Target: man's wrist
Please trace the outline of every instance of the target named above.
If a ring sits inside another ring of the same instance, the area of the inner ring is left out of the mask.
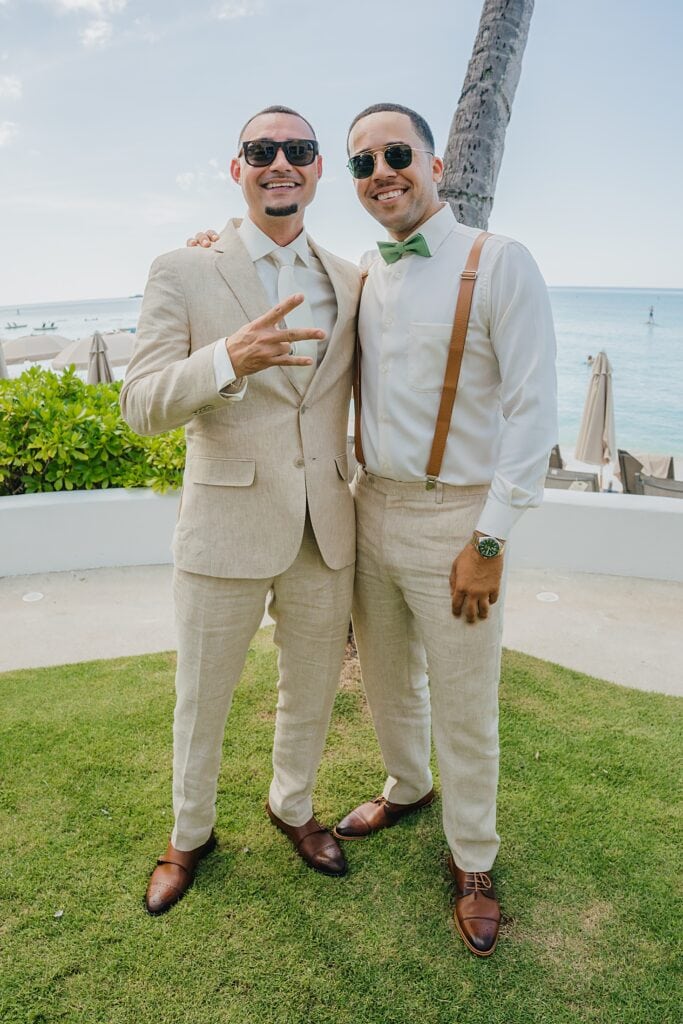
[[[497,558],[501,556],[505,547],[506,541],[486,534],[478,530],[474,530],[471,540],[472,545],[481,557],[488,560]]]

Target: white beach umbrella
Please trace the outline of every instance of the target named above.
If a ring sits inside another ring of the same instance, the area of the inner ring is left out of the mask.
[[[4,352],[4,346],[2,342],[0,342],[0,379],[7,379],[9,376],[5,359]]]
[[[87,380],[87,384],[109,383],[114,380],[114,374],[108,356],[108,347],[101,333],[97,331],[93,334],[90,348]]]
[[[575,460],[602,467],[614,461],[617,454],[615,435],[615,424],[611,366],[605,353],[600,351],[594,362],[575,451]]]
[[[27,361],[38,361],[51,359],[60,353],[64,348],[70,344],[70,339],[57,335],[25,335],[18,338],[13,338],[3,343],[6,365]]]
[[[72,364],[78,369],[84,369],[90,366],[90,351],[93,340],[92,334],[71,343],[59,353],[52,363],[53,370],[61,371]],[[130,360],[135,339],[135,335],[125,331],[117,331],[102,335],[106,343],[108,359],[110,366],[125,366]]]

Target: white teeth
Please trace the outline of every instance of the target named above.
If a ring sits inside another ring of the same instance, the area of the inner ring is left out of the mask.
[[[389,191],[378,194],[376,198],[380,200],[385,200],[399,197],[404,194],[404,190],[400,189]]]
[[[283,188],[291,188],[296,187],[296,183],[292,182],[268,182],[265,186],[266,189]]]

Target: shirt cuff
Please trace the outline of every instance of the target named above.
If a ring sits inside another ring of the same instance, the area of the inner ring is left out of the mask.
[[[475,529],[484,534],[502,540],[507,540],[513,527],[525,510],[524,508],[515,508],[511,506],[502,504],[496,498],[488,497]]]
[[[236,378],[232,364],[227,351],[226,338],[221,338],[215,343],[213,357],[213,364],[216,388],[220,396],[226,399],[240,400],[245,394],[247,383],[247,378]]]

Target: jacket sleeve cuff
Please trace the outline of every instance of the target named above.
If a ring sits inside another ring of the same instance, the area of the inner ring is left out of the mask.
[[[214,344],[213,365],[217,391],[222,398],[229,399],[241,399],[246,389],[247,378],[236,378],[235,373],[227,349],[225,338],[221,338]]]

